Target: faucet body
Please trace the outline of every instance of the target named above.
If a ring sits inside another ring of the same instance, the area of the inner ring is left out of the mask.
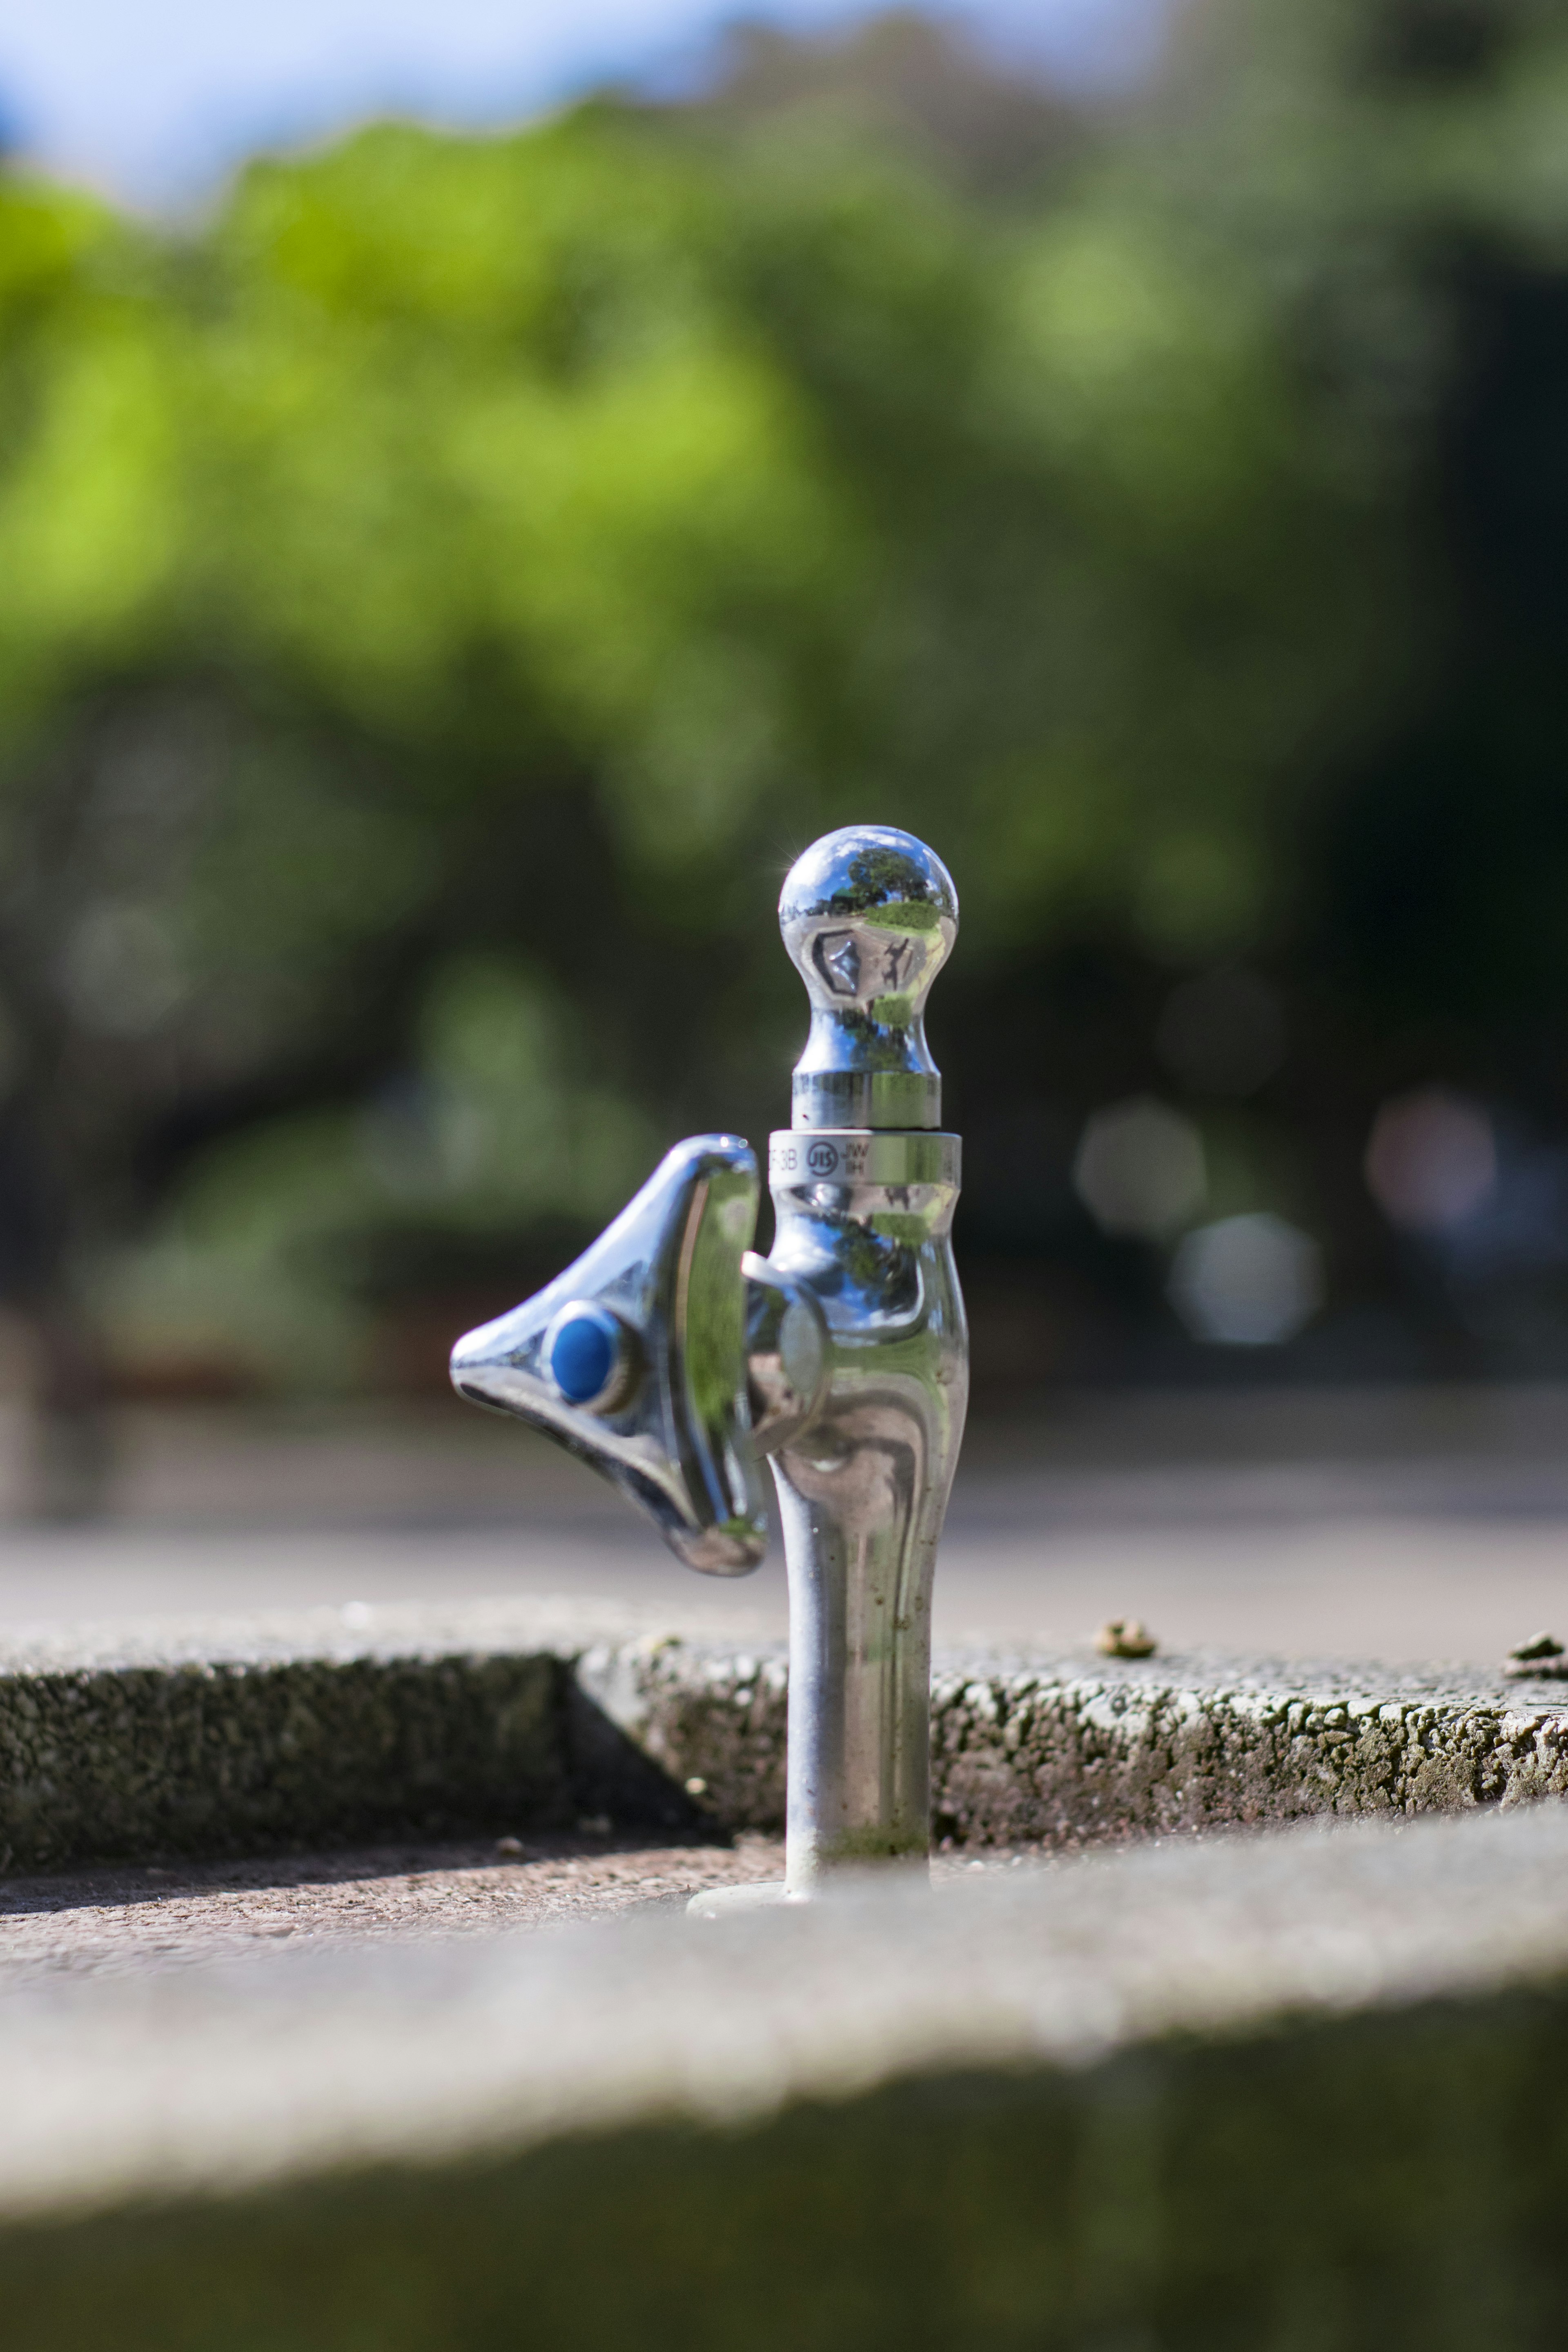
[[[809,1424],[770,1456],[784,1531],[790,1615],[786,1885],[792,1895],[808,1895],[835,1866],[925,1859],[930,1837],[929,1703],[931,1591],[936,1552],[962,1436],[967,1391],[967,1338],[950,1234],[959,1178],[957,1138],[926,1131],[821,1130],[773,1137],[769,1173],[778,1224],[770,1265],[806,1286],[821,1307],[828,1339],[826,1395]],[[831,1147],[840,1166],[826,1180],[812,1172]]]
[[[777,1228],[767,1260],[750,1252],[759,1195],[755,1160],[741,1138],[710,1135],[678,1146],[599,1241],[543,1293],[457,1342],[451,1371],[459,1393],[544,1428],[641,1503],[687,1564],[709,1573],[743,1574],[762,1559],[768,1536],[759,1463],[770,1462],[784,1530],[790,1614],[786,1882],[774,1895],[803,1900],[840,1868],[923,1864],[929,1848],[929,1689],[932,1570],[965,1419],[969,1346],[950,1234],[960,1183],[960,1139],[939,1129],[941,1081],[922,1035],[925,995],[956,934],[957,898],[941,861],[908,835],[864,826],[825,837],[793,867],[780,907],[783,933],[813,1001],[811,1036],[795,1076],[793,1128],[771,1137],[769,1175]]]

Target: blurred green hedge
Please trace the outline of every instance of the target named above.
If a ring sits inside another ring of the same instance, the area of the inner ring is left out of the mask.
[[[366,1297],[483,1276],[530,1234],[565,1243],[611,1209],[677,1133],[781,1118],[801,1011],[771,922],[777,877],[818,830],[868,816],[928,835],[959,877],[965,936],[933,1021],[960,1118],[1079,1117],[1098,1097],[1155,1080],[1153,1014],[1180,978],[1246,960],[1286,1002],[1293,1051],[1237,1146],[1329,1241],[1342,1289],[1389,1279],[1352,1174],[1371,1109],[1388,1085],[1444,1074],[1560,1115],[1568,973],[1559,919],[1568,602],[1568,15],[1531,0],[1258,0],[1185,19],[1150,91],[1095,114],[1001,194],[848,108],[795,107],[744,121],[600,103],[504,139],[376,126],[321,154],[254,164],[199,229],[156,231],[18,172],[0,184],[0,1182],[13,1206],[0,1277],[26,1305],[95,1282],[126,1333],[213,1332],[277,1368],[360,1367]],[[1050,1247],[1046,1191],[1033,1228],[1014,1208],[1008,1246]]]

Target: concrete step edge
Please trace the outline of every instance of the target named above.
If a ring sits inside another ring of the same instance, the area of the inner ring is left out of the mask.
[[[596,1603],[483,1600],[462,1605],[321,1611],[300,1615],[35,1630],[0,1643],[0,1872],[28,1873],[97,1860],[224,1856],[573,1823],[584,1817],[689,1832],[776,1828],[783,1821],[787,1670],[781,1648],[665,1633],[651,1617]],[[1568,1793],[1568,1690],[1448,1667],[1424,1671],[1193,1656],[1137,1661],[978,1654],[939,1660],[933,1680],[933,1811],[938,1838],[1062,1847],[1321,1815],[1448,1813]]]

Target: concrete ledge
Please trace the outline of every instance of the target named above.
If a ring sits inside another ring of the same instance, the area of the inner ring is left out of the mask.
[[[8,2346],[19,2352],[236,2352],[602,2347],[915,2352],[1556,2352],[1568,2280],[1568,1811],[1550,1806],[1461,1822],[1364,1823],[1086,1856],[937,1895],[897,1888],[709,1927],[660,1919],[376,1953],[301,1956],[18,1996],[0,2008],[0,2225]]]
[[[693,1810],[577,1692],[572,1662],[607,1629],[622,1643],[637,1638],[625,1614],[543,1603],[313,1612],[295,1616],[43,1630],[0,1645],[0,1871],[17,1873],[98,1859],[261,1853],[532,1824],[559,1825],[613,1804],[629,1818],[685,1826]]]
[[[668,1828],[774,1829],[783,1822],[786,1681],[783,1654],[673,1639],[616,1608],[499,1601],[442,1610],[363,1608],[297,1617],[40,1633],[0,1646],[0,1868],[21,1873],[98,1859],[232,1854],[570,1823],[585,1815]],[[940,1664],[933,1686],[933,1766],[937,1831],[959,1841],[1074,1846],[1144,1834],[1362,1812],[1438,1813],[1568,1793],[1568,1692],[1451,1671],[1426,1674],[1177,1657],[1123,1664],[1068,1659],[968,1659]]]
[[[1534,1698],[1500,1679],[1392,1672],[1375,1665],[1316,1668],[1219,1659],[1177,1660],[1089,1672],[1071,1662],[940,1675],[935,1693],[934,1759],[940,1818],[959,1838],[1069,1843],[1329,1815],[1449,1812],[1568,1793],[1568,1708],[1545,1693]]]
[[[1568,1696],[1458,1669],[1423,1672],[1194,1656],[1121,1663],[1074,1658],[974,1658],[938,1661],[933,1679],[932,1762],[936,1831],[959,1842],[1076,1847],[1124,1838],[1347,1814],[1450,1812],[1568,1794]],[[579,1687],[677,1781],[700,1777],[709,1806],[722,1822],[772,1828],[783,1821],[786,1673],[778,1653],[731,1655],[682,1643],[590,1646],[575,1662]]]

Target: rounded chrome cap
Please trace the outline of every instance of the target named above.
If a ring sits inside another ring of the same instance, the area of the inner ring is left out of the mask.
[[[910,834],[883,825],[845,827],[818,840],[795,862],[784,884],[779,916],[784,942],[806,986],[812,1007],[811,1033],[793,1080],[793,1124],[796,1129],[930,1129],[941,1127],[941,1079],[925,1042],[923,1021],[926,996],[957,935],[958,901],[952,877],[934,852]]]

